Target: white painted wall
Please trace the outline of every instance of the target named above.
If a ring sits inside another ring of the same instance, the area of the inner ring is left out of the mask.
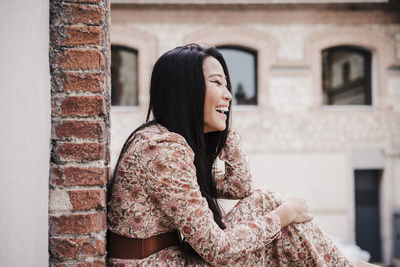
[[[351,241],[347,215],[351,203],[349,193],[347,169],[347,158],[346,153],[249,153],[250,162],[252,169],[253,179],[255,188],[267,188],[272,191],[281,193],[283,195],[289,193],[305,197],[310,206],[310,210],[318,224],[325,232],[333,236],[339,236],[347,241]],[[335,224],[331,224],[334,220]]]
[[[49,31],[49,2],[45,0],[40,1],[2,0],[0,7],[0,119],[0,227],[0,261],[2,266],[48,266],[48,193],[49,161],[50,119],[50,81],[48,55]]]

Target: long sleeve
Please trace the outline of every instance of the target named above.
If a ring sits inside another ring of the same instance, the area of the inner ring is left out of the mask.
[[[219,156],[219,159],[225,162],[225,172],[222,171],[214,167],[213,171],[217,189],[217,198],[240,199],[245,197],[250,194],[252,186],[252,178],[247,158],[241,146],[240,137],[236,130],[231,129],[228,135],[227,141]]]
[[[142,165],[137,167],[141,170],[141,182],[145,187],[148,195],[155,207],[163,212],[183,235],[192,247],[208,262],[213,265],[226,265],[232,263],[249,252],[263,248],[280,234],[280,222],[278,214],[274,211],[257,214],[254,218],[245,219],[234,227],[223,230],[215,223],[212,212],[208,207],[206,199],[202,197],[196,178],[196,171],[193,161],[194,157],[193,152],[181,136],[169,133],[147,143],[148,147],[143,149],[150,152],[146,154],[146,160],[141,159]]]

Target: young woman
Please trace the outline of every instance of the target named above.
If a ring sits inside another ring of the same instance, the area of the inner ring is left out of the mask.
[[[203,47],[193,44],[173,49],[160,57],[153,69],[150,91],[150,103],[146,123],[134,131],[125,143],[115,168],[110,199],[108,206],[108,262],[110,266],[206,266],[210,265],[281,266],[355,266],[354,262],[344,256],[332,242],[313,224],[304,199],[288,195],[282,199],[273,192],[251,189],[251,177],[246,157],[241,147],[238,133],[230,128],[231,88],[227,66],[222,56],[215,47]],[[228,214],[223,215],[218,205],[217,198],[241,199]],[[212,168],[217,157],[225,163],[225,172]]]

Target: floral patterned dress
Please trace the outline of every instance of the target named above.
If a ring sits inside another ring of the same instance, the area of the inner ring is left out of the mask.
[[[146,238],[177,229],[201,257],[188,256],[176,246],[166,248],[143,259],[130,260],[113,258],[108,259],[109,266],[264,266],[355,266],[353,262],[342,254],[328,237],[323,234],[312,222],[289,225],[281,230],[279,215],[274,211],[281,203],[278,195],[266,190],[252,190],[251,185],[251,176],[245,154],[242,150],[237,132],[233,130],[229,132],[227,142],[219,157],[225,164],[225,171],[214,170],[218,193],[221,198],[240,199],[233,209],[222,218],[227,227],[224,231],[214,222],[213,215],[209,209],[206,199],[202,197],[197,183],[193,152],[183,137],[178,134],[170,132],[163,126],[155,124],[138,131],[127,151],[121,160],[116,175],[108,208],[109,229],[118,234],[133,238]]]

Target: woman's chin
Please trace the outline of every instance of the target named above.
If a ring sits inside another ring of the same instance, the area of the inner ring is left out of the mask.
[[[224,123],[223,127],[221,124],[221,126],[211,127],[205,127],[204,129],[204,133],[216,132],[220,132],[225,130],[226,129],[226,125]]]

